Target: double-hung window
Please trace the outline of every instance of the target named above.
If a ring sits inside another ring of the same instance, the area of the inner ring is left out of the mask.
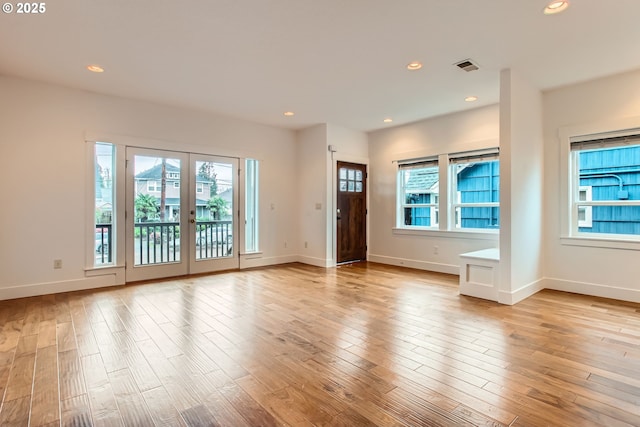
[[[451,179],[450,193],[452,221],[456,229],[499,229],[499,186],[500,182],[499,171],[498,149],[485,150],[453,154],[449,154],[449,175]]]
[[[570,151],[570,234],[574,236],[601,236],[607,238],[640,239],[640,135],[595,138],[583,137],[571,140]]]
[[[400,162],[398,173],[398,227],[438,227],[439,221],[439,173],[438,158],[434,157],[414,161]]]

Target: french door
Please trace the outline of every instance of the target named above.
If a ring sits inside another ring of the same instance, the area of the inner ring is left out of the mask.
[[[237,159],[129,147],[127,151],[126,240],[126,278],[128,282],[235,268],[239,266],[237,238]]]

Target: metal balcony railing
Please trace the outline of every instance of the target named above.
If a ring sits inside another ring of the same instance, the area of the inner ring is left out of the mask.
[[[135,265],[145,265],[176,262],[180,261],[180,243],[181,229],[178,222],[147,223],[134,223],[134,237]],[[195,236],[195,256],[197,260],[231,256],[233,244],[232,227],[232,221],[219,221],[197,221]]]
[[[196,248],[196,259],[206,259],[230,256],[232,253],[232,245],[233,241],[232,230],[232,221],[215,220],[217,221],[196,221],[196,234],[195,238]]]
[[[112,261],[112,224],[96,224],[95,233],[95,242],[96,264],[110,264]]]
[[[174,262],[180,261],[180,222],[162,222],[144,223],[134,223],[134,239],[135,265],[144,265]]]

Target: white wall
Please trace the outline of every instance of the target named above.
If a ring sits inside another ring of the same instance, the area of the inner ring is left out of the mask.
[[[498,235],[460,232],[416,232],[394,231],[396,214],[396,181],[397,165],[391,161],[492,147],[496,147],[499,142],[499,107],[495,105],[443,116],[414,123],[369,133],[370,179],[370,231],[369,260],[391,264],[444,272],[458,274],[459,254],[498,246]],[[434,253],[434,246],[438,246],[438,254]]]
[[[19,296],[114,284],[115,277],[84,278],[86,233],[92,230],[85,222],[86,205],[85,190],[86,185],[85,134],[123,136],[122,140],[137,141],[144,146],[240,157],[252,157],[260,160],[260,211],[261,219],[260,242],[262,255],[243,262],[244,266],[259,265],[297,260],[296,244],[285,248],[283,242],[298,242],[298,205],[297,146],[294,132],[210,114],[80,91],[13,78],[0,77],[0,159],[0,194],[3,198],[0,213],[0,299]],[[63,269],[53,270],[53,259],[63,259]]]
[[[542,255],[543,213],[543,176],[542,98],[540,91],[512,70],[503,70],[501,75],[500,120],[500,190],[501,207],[500,256],[500,270],[501,276],[498,300],[503,303],[512,304],[542,289],[543,269]]]
[[[328,190],[327,183],[327,159],[328,155],[327,142],[327,124],[321,124],[298,131],[297,137],[299,146],[298,167],[299,171],[296,179],[298,183],[298,209],[300,220],[300,231],[298,245],[302,261],[316,266],[326,266],[328,262],[327,257],[327,207],[326,203]]]
[[[560,187],[567,184],[560,179],[562,165],[560,161],[560,145],[567,143],[558,137],[563,128],[587,128],[601,131],[616,130],[620,122],[634,122],[640,125],[640,70],[623,74],[562,88],[544,93],[543,98],[545,153],[544,164],[545,214],[546,220],[544,249],[546,286],[555,289],[640,302],[640,265],[638,261],[640,254],[637,250],[629,250],[568,245],[562,242]]]

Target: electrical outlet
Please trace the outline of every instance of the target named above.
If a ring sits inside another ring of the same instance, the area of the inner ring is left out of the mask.
[[[61,269],[62,267],[62,261],[61,259],[57,259],[53,261],[53,268],[56,269]]]
[[[307,248],[308,248],[308,243],[306,240],[304,243],[304,247]]]
[[[285,240],[284,244],[284,248],[287,248],[287,243]]]
[[[439,248],[436,244],[436,246],[434,246],[433,253],[437,255],[438,253],[439,255]]]

